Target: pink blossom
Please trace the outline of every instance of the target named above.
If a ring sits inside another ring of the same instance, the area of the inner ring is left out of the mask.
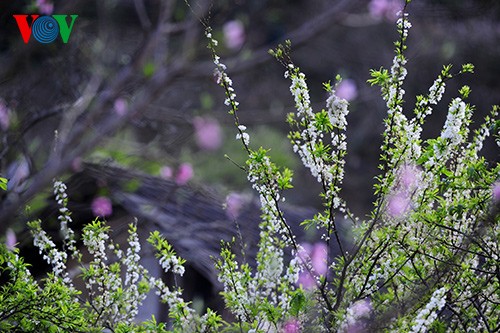
[[[5,131],[9,128],[10,122],[10,111],[9,109],[2,99],[0,99],[0,128]]]
[[[223,27],[223,31],[225,43],[228,48],[233,50],[237,50],[241,48],[245,41],[245,34],[244,27],[241,21],[237,20],[231,20],[233,21],[226,22]]]
[[[225,204],[227,217],[231,219],[237,219],[239,216],[240,212],[243,207],[246,200],[242,194],[240,194],[232,192],[226,198]]]
[[[179,167],[177,171],[177,173],[175,177],[175,180],[178,185],[184,185],[193,177],[194,173],[192,166],[190,163],[182,163]]]
[[[418,183],[420,176],[420,170],[415,166],[409,165],[407,164],[402,167],[399,172],[399,176],[400,182],[402,187],[408,191],[410,191],[414,189],[418,184]]]
[[[500,181],[499,181],[495,183],[492,188],[492,197],[494,202],[500,202]]]
[[[299,273],[299,277],[297,283],[307,290],[313,289],[316,285],[316,277],[326,275],[328,270],[327,259],[327,248],[326,244],[322,242],[318,242],[313,245],[306,243],[301,244],[300,248],[297,255],[300,259],[302,265],[306,265],[310,263],[312,267],[312,271],[305,269]]]
[[[77,172],[83,171],[82,170],[82,159],[81,157],[77,157],[72,161],[71,166],[72,171]]]
[[[350,79],[343,79],[338,85],[336,91],[336,95],[340,98],[350,101],[355,100],[358,95],[357,85],[356,84],[354,80]]]
[[[358,301],[352,305],[349,309],[350,316],[347,327],[345,331],[347,333],[362,333],[367,332],[366,320],[370,315],[373,309],[371,303],[369,299],[364,299]]]
[[[300,333],[300,321],[295,318],[289,318],[285,323],[283,327],[282,333]]]
[[[316,286],[316,282],[314,277],[313,276],[309,271],[305,270],[306,271],[302,271],[299,273],[299,277],[297,283],[299,286],[303,286],[301,287],[306,290],[310,290],[314,288]]]
[[[311,261],[313,268],[317,274],[325,276],[328,270],[327,261],[327,247],[325,243],[323,242],[317,242],[319,243],[315,243],[312,250]]]
[[[6,237],[5,244],[7,248],[8,249],[12,251],[14,249],[17,242],[17,239],[15,234],[13,230],[9,228],[8,228],[6,232]]]
[[[95,198],[94,199],[91,204],[91,208],[94,215],[95,216],[99,216],[103,217],[110,216],[112,213],[112,203],[111,201],[108,197],[100,196]]]
[[[49,15],[53,13],[54,6],[52,2],[47,0],[37,0],[36,3],[39,10],[41,14]]]
[[[380,20],[381,19],[385,19],[392,22],[396,20],[398,12],[402,10],[404,5],[403,0],[371,0],[368,5],[368,9],[371,16],[376,19]]]
[[[360,321],[361,322],[356,322],[349,324],[344,332],[347,333],[368,333],[365,323]]]
[[[313,247],[311,244],[307,243],[302,243],[299,245],[299,249],[297,255],[302,262],[307,262],[310,258],[310,254],[312,251]]]
[[[125,116],[127,113],[128,109],[128,105],[127,101],[123,98],[117,98],[114,102],[113,109],[116,114],[120,116]]]
[[[172,179],[173,175],[173,171],[171,167],[167,166],[163,166],[160,170],[160,176],[165,179]]]
[[[222,136],[221,129],[219,123],[215,119],[199,117],[195,117],[193,120],[193,124],[195,129],[195,135],[197,144],[201,149],[208,150],[217,150],[221,146],[222,142]]]
[[[403,193],[397,193],[388,198],[388,211],[391,216],[396,217],[400,217],[406,213],[410,207],[410,201],[408,197],[408,196]]]
[[[311,260],[310,255],[312,251],[313,247],[310,243],[303,243],[299,245],[299,249],[297,255],[300,260],[300,265],[304,268],[299,274],[297,285],[302,286],[303,289],[309,290],[315,287],[315,281],[313,277],[309,271],[305,268]]]
[[[369,299],[364,299],[356,302],[350,307],[353,313],[354,317],[358,318],[363,317],[369,316],[372,310],[372,305]]]

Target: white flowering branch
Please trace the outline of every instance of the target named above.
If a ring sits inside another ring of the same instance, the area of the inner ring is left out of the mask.
[[[275,309],[284,316],[290,305],[291,297],[298,272],[297,262],[292,260],[285,269],[284,254],[285,246],[290,245],[293,250],[292,257],[298,250],[295,237],[285,219],[278,203],[285,200],[281,192],[285,189],[292,187],[292,171],[286,168],[280,170],[270,159],[265,149],[261,148],[254,150],[250,147],[250,137],[244,125],[239,122],[238,111],[239,104],[236,100],[236,95],[232,86],[232,82],[226,72],[226,66],[220,62],[220,58],[215,51],[218,42],[212,37],[211,29],[207,28],[206,33],[215,66],[215,74],[218,84],[225,89],[226,97],[225,104],[230,107],[229,114],[233,115],[238,132],[236,138],[240,140],[248,155],[245,169],[252,187],[258,192],[260,200],[263,220],[260,224],[260,237],[256,259],[256,270],[252,277],[249,266],[241,266],[236,262],[236,258],[228,253],[222,252],[222,257],[217,266],[220,271],[219,278],[224,285],[224,292],[226,303],[240,321],[253,322],[254,329],[260,329],[267,324],[277,326],[279,319],[261,310],[250,312],[250,308],[260,308],[263,303]]]

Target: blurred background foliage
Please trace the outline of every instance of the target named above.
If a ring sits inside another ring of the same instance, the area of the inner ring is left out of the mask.
[[[245,157],[235,137],[236,132],[223,101],[223,93],[214,82],[211,64],[199,17],[209,23],[220,42],[220,54],[234,82],[240,105],[240,120],[250,128],[252,147],[269,147],[276,162],[294,168],[294,187],[288,198],[296,205],[319,207],[318,188],[313,179],[302,169],[287,143],[285,117],[294,107],[282,69],[266,52],[288,37],[292,42],[292,58],[307,76],[313,104],[317,111],[324,106],[326,95],[321,86],[322,82],[333,81],[338,73],[350,84],[348,91],[351,107],[349,118],[347,172],[343,194],[353,211],[361,215],[368,213],[372,199],[371,191],[377,164],[385,107],[377,89],[366,84],[370,68],[390,67],[393,56],[393,42],[396,38],[394,9],[403,3],[396,0],[244,0],[190,1],[191,9],[182,1],[138,0],[74,1],[3,1],[0,5],[0,106],[4,118],[0,138],[0,175],[13,179],[10,188],[21,195],[30,185],[30,178],[47,167],[54,144],[56,129],[60,138],[68,119],[65,114],[88,94],[105,97],[114,75],[128,66],[135,71],[133,78],[121,86],[113,103],[87,117],[85,109],[72,120],[88,132],[95,131],[100,136],[99,143],[86,148],[60,171],[66,174],[75,173],[85,161],[115,164],[165,178],[175,178],[181,165],[188,163],[192,169],[192,181],[216,187],[222,193],[233,191],[248,191],[245,174],[233,164],[244,164]],[[463,84],[471,85],[470,103],[477,106],[476,120],[485,117],[491,105],[500,103],[500,3],[492,0],[418,0],[409,6],[413,27],[410,33],[408,55],[409,75],[406,84],[406,110],[411,112],[416,94],[425,93],[444,64],[453,63],[456,67],[469,62],[476,66],[476,75],[458,78],[449,83],[447,94],[430,119],[424,137],[438,134],[446,116],[447,104]],[[32,39],[27,45],[23,43],[11,14],[39,12],[46,3],[53,3],[53,13],[79,14],[69,44],[55,43],[43,46]],[[173,67],[183,61],[180,72],[141,109],[127,114],[127,107],[141,98],[141,87],[161,69]],[[125,119],[119,129],[107,133],[99,132],[99,123],[113,118]],[[498,148],[491,145],[485,150],[489,158],[498,160]],[[79,144],[78,137],[64,147],[66,153]],[[144,59],[141,52],[148,47],[154,50]],[[48,188],[42,186],[36,193],[44,197]],[[96,90],[89,82],[97,77],[99,81]],[[164,34],[154,35],[159,25]],[[92,98],[89,107],[97,103]],[[207,133],[199,133],[211,126]]]

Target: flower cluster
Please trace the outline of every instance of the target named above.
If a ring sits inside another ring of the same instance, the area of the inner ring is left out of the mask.
[[[238,131],[236,138],[237,140],[241,140],[247,151],[249,150],[250,138],[249,134],[246,131],[246,127],[240,123],[237,113],[239,103],[236,99],[236,94],[234,89],[232,80],[226,72],[227,66],[220,62],[220,57],[216,54],[215,48],[218,44],[218,42],[212,35],[211,29],[207,28],[205,33],[209,43],[208,48],[211,49],[213,61],[216,67],[214,71],[214,75],[216,79],[217,84],[224,88],[226,96],[224,103],[226,106],[230,107],[229,114],[233,114]]]
[[[329,83],[323,85],[329,94],[326,104],[326,108],[318,112],[314,112],[311,106],[308,87],[306,83],[305,76],[297,67],[289,63],[284,77],[291,79],[290,91],[294,99],[297,112],[288,115],[287,121],[293,129],[289,135],[294,150],[300,157],[304,166],[309,169],[311,173],[324,188],[324,201],[327,208],[323,214],[318,214],[311,222],[318,228],[322,228],[326,231],[323,235],[324,240],[329,243],[331,235],[336,229],[334,212],[338,211],[346,213],[346,209],[339,194],[344,176],[345,156],[347,152],[346,136],[345,132],[347,127],[348,101],[339,97]],[[286,56],[288,46],[281,45],[273,53],[279,60]],[[330,134],[330,142],[326,141],[324,134]],[[337,236],[338,245],[342,248],[341,240]]]
[[[415,322],[410,331],[412,333],[427,332],[430,325],[436,320],[437,316],[437,312],[443,308],[446,303],[446,293],[449,288],[443,287],[434,291],[429,301],[423,309],[419,311],[416,317]]]
[[[445,139],[449,139],[451,142],[450,148],[456,147],[460,143],[462,142],[462,127],[466,119],[467,115],[467,108],[465,103],[459,98],[455,98],[451,103],[447,117],[446,121],[441,134],[441,138]]]
[[[109,228],[103,225],[102,222],[97,219],[91,223],[87,225],[83,232],[83,242],[85,246],[88,250],[90,254],[94,256],[97,260],[104,261],[108,259],[107,255],[106,246],[106,242],[109,238],[108,232]]]
[[[216,267],[220,272],[218,276],[219,281],[223,284],[224,288],[223,295],[227,306],[238,319],[242,321],[251,319],[249,312],[255,301],[254,290],[255,292],[255,283],[251,278],[250,267],[246,264],[239,265],[239,264],[236,260],[236,255],[231,250],[228,244],[223,244],[223,248],[221,251],[221,259],[217,261]]]
[[[182,291],[177,288],[171,288],[161,279],[150,276],[147,276],[149,286],[156,288],[156,293],[160,298],[162,302],[166,303],[169,307],[169,317],[174,319],[173,325],[176,331],[187,332],[217,332],[217,328],[220,326],[221,318],[210,309],[202,316],[197,315],[195,311],[182,297]],[[171,272],[180,276],[184,275],[184,266],[185,260],[178,257],[172,247],[164,237],[156,231],[150,234],[148,241],[156,250],[156,256],[159,260],[160,264],[163,268],[165,273]]]
[[[418,197],[423,188],[423,176],[421,171],[416,165],[406,164],[401,166],[397,173],[396,183],[391,193],[388,198],[387,209],[389,216],[396,218],[401,218],[405,216],[412,207],[412,197]]]
[[[397,21],[397,29],[401,39],[395,42],[396,48],[396,53],[389,73],[388,69],[372,70],[371,73],[372,79],[367,81],[373,85],[376,84],[381,87],[382,97],[386,102],[388,116],[384,121],[386,128],[383,135],[384,139],[382,147],[381,159],[387,164],[382,166],[384,171],[397,168],[399,161],[412,158],[414,154],[418,154],[418,148],[406,149],[408,142],[417,142],[419,134],[418,130],[411,126],[403,112],[403,100],[405,91],[402,86],[407,75],[407,70],[405,67],[407,60],[404,54],[406,47],[406,41],[411,24],[408,19],[408,14],[404,10],[399,13],[399,17]],[[381,187],[387,187],[391,184],[381,184]],[[405,152],[403,156],[399,156],[401,152]]]
[[[43,254],[43,258],[48,264],[52,265],[52,269],[54,276],[58,278],[62,278],[64,282],[70,284],[71,280],[70,279],[66,268],[67,254],[66,252],[58,250],[55,244],[47,234],[41,227],[41,220],[37,220],[28,223],[28,225],[34,238],[34,245],[39,249],[39,253]]]
[[[477,156],[480,151],[482,150],[483,146],[483,142],[491,135],[490,128],[494,128],[494,120],[499,116],[500,106],[494,106],[490,114],[485,118],[485,122],[482,124],[480,128],[476,130],[473,141],[469,144],[468,149],[472,149],[474,154]],[[496,140],[499,147],[500,147],[500,136],[497,136]]]
[[[54,194],[56,197],[56,201],[60,207],[59,210],[59,214],[58,218],[60,222],[60,227],[62,236],[69,251],[75,256],[77,250],[76,245],[75,236],[73,230],[67,225],[72,222],[71,213],[68,208],[67,205],[68,198],[66,192],[67,187],[63,182],[59,181],[54,181]]]
[[[128,247],[126,251],[126,255],[122,260],[122,264],[125,268],[125,278],[122,285],[125,287],[125,293],[124,302],[127,306],[125,310],[129,315],[129,318],[133,319],[138,314],[139,306],[144,300],[146,297],[145,293],[139,289],[140,278],[145,274],[144,269],[140,264],[140,253],[141,247],[137,231],[137,226],[132,223],[129,227]]]
[[[152,244],[157,251],[157,257],[161,266],[165,272],[172,271],[172,272],[181,276],[183,275],[185,270],[183,266],[185,260],[178,258],[172,247],[163,236],[162,236],[157,232],[153,232],[148,240],[149,243]]]
[[[207,37],[216,67],[215,71],[218,84],[224,88],[226,96],[225,104],[230,107],[229,113],[233,115],[238,132],[236,138],[240,140],[248,155],[246,163],[247,178],[259,195],[263,220],[260,224],[260,237],[256,259],[256,270],[252,273],[248,265],[240,265],[226,246],[221,255],[222,259],[218,262],[217,267],[220,271],[219,278],[224,286],[224,297],[227,305],[240,320],[251,323],[253,329],[259,330],[270,323],[276,325],[280,318],[273,315],[267,311],[263,311],[261,304],[265,304],[283,317],[289,308],[294,285],[299,270],[297,261],[293,260],[286,264],[284,260],[285,246],[289,245],[296,248],[295,240],[279,206],[279,202],[284,200],[281,191],[291,187],[292,171],[286,168],[280,170],[271,160],[266,149],[261,148],[256,150],[250,149],[250,137],[245,126],[240,123],[238,116],[238,104],[231,80],[226,72],[226,66],[220,63],[220,59],[215,50],[217,43],[212,37],[211,32],[207,31]]]

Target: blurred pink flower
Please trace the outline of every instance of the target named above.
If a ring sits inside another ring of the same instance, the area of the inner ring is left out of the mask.
[[[355,317],[357,318],[369,316],[372,310],[372,305],[369,299],[364,299],[356,302],[350,307]]]
[[[167,166],[163,166],[160,170],[160,176],[165,179],[171,179],[173,176],[173,171],[171,167]]]
[[[400,217],[406,213],[409,210],[410,206],[410,200],[406,194],[400,192],[393,195],[389,197],[388,202],[388,211],[391,216],[396,217]]]
[[[412,191],[418,184],[418,183],[420,176],[421,171],[415,166],[410,165],[406,164],[401,168],[399,172],[399,176],[400,182],[402,187],[408,191]]]
[[[309,290],[316,286],[316,277],[326,275],[328,270],[327,259],[327,248],[326,244],[322,242],[319,242],[312,245],[307,243],[301,244],[299,251],[297,255],[300,259],[302,264],[310,262],[313,270],[314,271],[310,272],[306,269],[300,272],[297,284],[302,286],[304,289]]]
[[[245,198],[242,194],[234,193],[236,192],[231,192],[226,198],[225,205],[226,203],[226,214],[228,218],[232,219],[236,219],[239,217],[240,211],[243,207],[245,202]]]
[[[289,318],[285,323],[283,327],[282,333],[300,333],[300,321],[295,318]]]
[[[307,271],[302,271],[299,273],[299,277],[297,283],[297,285],[302,286],[302,288],[306,290],[310,290],[314,288],[316,286],[316,282],[313,276],[306,270]]]
[[[325,276],[328,270],[327,259],[327,247],[325,243],[321,242],[316,242],[318,243],[315,243],[312,250],[311,261],[313,267],[316,273]]]
[[[367,333],[366,327],[365,327],[364,323],[359,323],[355,322],[347,326],[346,330],[342,332],[349,333]]]
[[[6,232],[6,237],[5,244],[7,248],[7,249],[12,250],[14,249],[17,242],[17,239],[15,234],[13,230],[9,228],[8,228]]]
[[[91,204],[91,208],[94,215],[95,216],[99,216],[103,217],[110,216],[112,213],[112,205],[111,200],[107,197],[101,196],[94,198],[94,199]]]
[[[371,303],[369,299],[364,299],[356,302],[349,308],[348,312],[350,313],[350,317],[348,320],[348,324],[344,332],[349,333],[362,333],[367,332],[366,319],[369,318],[373,308]]]
[[[54,6],[52,2],[47,0],[37,0],[36,3],[36,4],[41,14],[49,15],[53,13]]]
[[[223,31],[225,43],[228,48],[233,50],[237,50],[241,48],[244,43],[245,39],[245,34],[244,27],[241,21],[237,20],[231,20],[233,21],[226,22],[223,27]]]
[[[221,146],[222,142],[222,136],[221,129],[219,123],[215,119],[199,117],[195,117],[193,120],[193,124],[195,129],[195,135],[197,144],[201,149],[208,150],[217,150]]]
[[[354,80],[350,79],[343,79],[338,85],[336,91],[336,95],[340,98],[350,101],[355,100],[358,95],[357,85],[356,84]]]
[[[128,105],[127,101],[123,98],[117,98],[114,102],[113,109],[117,115],[121,116],[125,116],[127,113],[128,109]]]
[[[492,188],[492,197],[494,202],[500,202],[500,181],[499,181],[495,183]]]
[[[313,247],[311,244],[307,243],[301,243],[299,247],[298,253],[297,255],[300,259],[303,262],[307,262],[310,258],[310,254],[312,251]]]
[[[310,257],[310,253],[312,252],[313,246],[308,243],[300,243],[298,252],[297,256],[300,260],[299,264],[304,268],[299,274],[297,285],[302,286],[303,289],[309,290],[315,287],[315,281],[313,277],[309,271],[305,269],[305,265],[310,262],[311,258]]]
[[[10,122],[10,110],[2,99],[0,99],[0,128],[5,131],[9,128]]]
[[[184,185],[193,177],[194,173],[192,166],[190,163],[182,163],[179,167],[177,171],[177,173],[175,177],[175,180],[178,185]]]
[[[77,172],[83,171],[82,170],[82,161],[81,157],[77,157],[72,161],[71,165],[72,171]]]
[[[398,12],[402,10],[404,6],[404,0],[371,0],[368,5],[368,9],[371,16],[376,19],[385,19],[392,22],[396,20]]]

